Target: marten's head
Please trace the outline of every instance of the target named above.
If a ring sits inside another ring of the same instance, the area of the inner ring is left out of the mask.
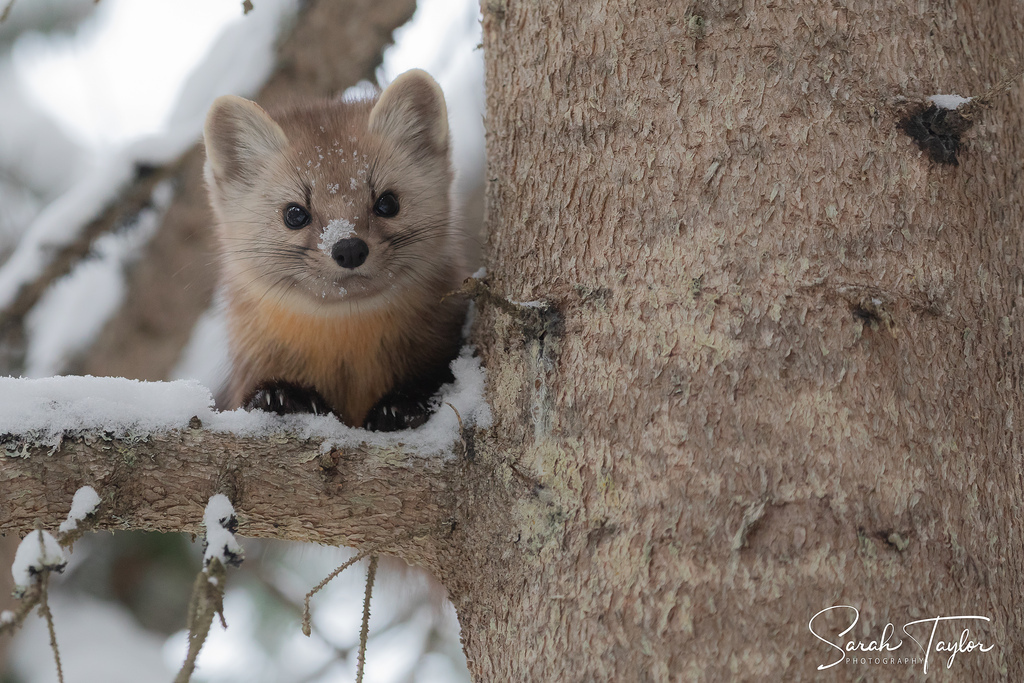
[[[399,304],[411,297],[439,296],[438,283],[452,282],[452,269],[461,266],[461,246],[451,222],[449,194],[452,176],[449,155],[449,134],[444,96],[436,82],[425,72],[416,70],[401,74],[375,101],[327,101],[301,107],[272,118],[255,103],[235,96],[218,97],[207,116],[204,132],[207,159],[206,174],[223,256],[223,274],[229,287],[258,299],[266,298],[321,314]]]

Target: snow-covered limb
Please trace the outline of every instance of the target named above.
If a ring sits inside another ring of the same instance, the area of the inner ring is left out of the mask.
[[[133,181],[121,192],[117,203],[112,202],[113,197],[129,179],[132,167],[127,165],[116,173],[102,173],[69,190],[68,195],[53,203],[35,222],[32,228],[0,270],[0,325],[6,325],[19,320],[35,305],[53,282],[67,273],[89,250],[98,237],[113,230],[115,226],[131,220],[153,204],[153,192],[159,184],[179,171],[178,165],[172,165],[153,174]]]
[[[129,406],[119,404],[126,421],[118,426],[102,421],[65,423],[77,429],[53,431],[41,423],[33,425],[35,435],[4,433],[9,427],[0,428],[0,486],[18,495],[0,496],[0,531],[24,533],[41,525],[53,529],[65,519],[69,506],[68,493],[87,482],[102,494],[105,513],[87,521],[95,528],[202,532],[200,522],[210,496],[225,491],[233,501],[241,535],[364,547],[383,542],[384,551],[436,569],[438,551],[449,543],[448,533],[465,501],[476,499],[477,478],[494,475],[483,467],[485,434],[468,426],[462,436],[453,428],[445,456],[425,456],[415,446],[416,432],[377,434],[348,429],[326,417],[318,418],[347,438],[343,446],[333,447],[323,433],[315,434],[316,419],[227,414],[226,419],[259,421],[264,427],[258,436],[208,429],[189,419],[190,404],[186,403],[159,425],[134,422]],[[191,387],[156,385],[158,396],[170,397]],[[128,391],[123,399],[141,405],[146,391],[136,387],[138,394]],[[437,416],[458,423],[454,410],[442,405]],[[471,409],[458,408],[464,421]],[[476,458],[465,457],[475,448]]]
[[[294,434],[303,439],[319,439],[321,453],[361,446],[400,450],[424,456],[443,457],[452,453],[452,445],[459,440],[459,421],[453,411],[441,408],[423,425],[411,431],[381,433],[349,428],[331,416],[293,415],[282,417],[257,411],[216,412],[210,391],[195,381],[147,382],[117,378],[74,377],[70,376],[38,379],[0,378],[0,444],[12,455],[12,441],[44,443],[57,450],[65,437],[91,433],[117,438],[138,439],[157,433],[188,429],[195,417],[210,431],[244,437],[265,438],[280,434]],[[485,375],[480,363],[468,347],[452,364],[455,382],[442,389],[438,404],[450,403],[461,416],[463,426],[491,426],[490,410],[483,398]]]

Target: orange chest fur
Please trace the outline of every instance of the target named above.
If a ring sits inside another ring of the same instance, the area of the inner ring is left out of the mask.
[[[255,305],[245,318],[232,320],[232,334],[243,361],[255,361],[258,366],[248,369],[258,380],[279,379],[311,386],[321,393],[339,415],[350,425],[361,424],[370,408],[391,388],[399,369],[393,366],[396,355],[390,347],[395,341],[397,325],[390,315],[376,311],[344,315],[312,315],[264,302]]]

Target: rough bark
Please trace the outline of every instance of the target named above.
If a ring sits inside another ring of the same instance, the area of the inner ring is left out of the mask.
[[[458,491],[463,486],[465,449],[457,445],[458,455],[449,459],[409,456],[397,450],[361,447],[321,454],[319,441],[282,436],[265,439],[240,438],[196,429],[118,439],[96,433],[64,440],[57,452],[28,441],[7,441],[0,465],[0,532],[16,531],[20,536],[38,524],[55,529],[66,516],[74,493],[80,486],[91,485],[102,497],[95,528],[200,533],[204,507],[212,494],[225,493],[233,500],[242,535],[350,546],[383,543],[388,553],[408,558],[436,570],[436,544],[449,536],[458,514]]]
[[[561,328],[525,338],[507,315],[487,308],[478,329],[486,355],[497,424],[489,439],[540,485],[512,508],[499,589],[464,601],[454,590],[472,669],[479,680],[795,680],[816,678],[834,653],[810,635],[807,622],[818,610],[841,603],[861,608],[858,638],[880,638],[883,626],[935,615],[980,614],[993,618],[989,626],[966,625],[996,650],[957,657],[957,674],[974,680],[1021,677],[1022,514],[1021,452],[1014,421],[1021,408],[1022,104],[1020,88],[995,102],[966,137],[959,167],[931,163],[899,127],[905,102],[937,93],[979,94],[1017,69],[1024,41],[1019,7],[1007,1],[966,8],[942,3],[784,3],[591,1],[540,3],[483,2],[487,85],[489,270],[494,290],[513,298],[550,300],[562,317]],[[896,668],[840,667],[829,672],[845,679],[921,676],[921,664]]]

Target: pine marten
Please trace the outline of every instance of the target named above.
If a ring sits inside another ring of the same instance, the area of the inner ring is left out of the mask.
[[[226,407],[258,408],[276,412],[332,412],[349,426],[388,431],[413,427],[427,420],[430,400],[442,384],[452,379],[449,364],[459,351],[466,301],[450,294],[464,278],[463,235],[453,222],[449,195],[452,182],[446,105],[441,89],[427,73],[415,69],[401,75],[377,97],[363,101],[330,100],[310,103],[272,117],[255,103],[232,95],[216,99],[203,128],[207,159],[205,174],[216,222],[233,368],[226,391]]]

